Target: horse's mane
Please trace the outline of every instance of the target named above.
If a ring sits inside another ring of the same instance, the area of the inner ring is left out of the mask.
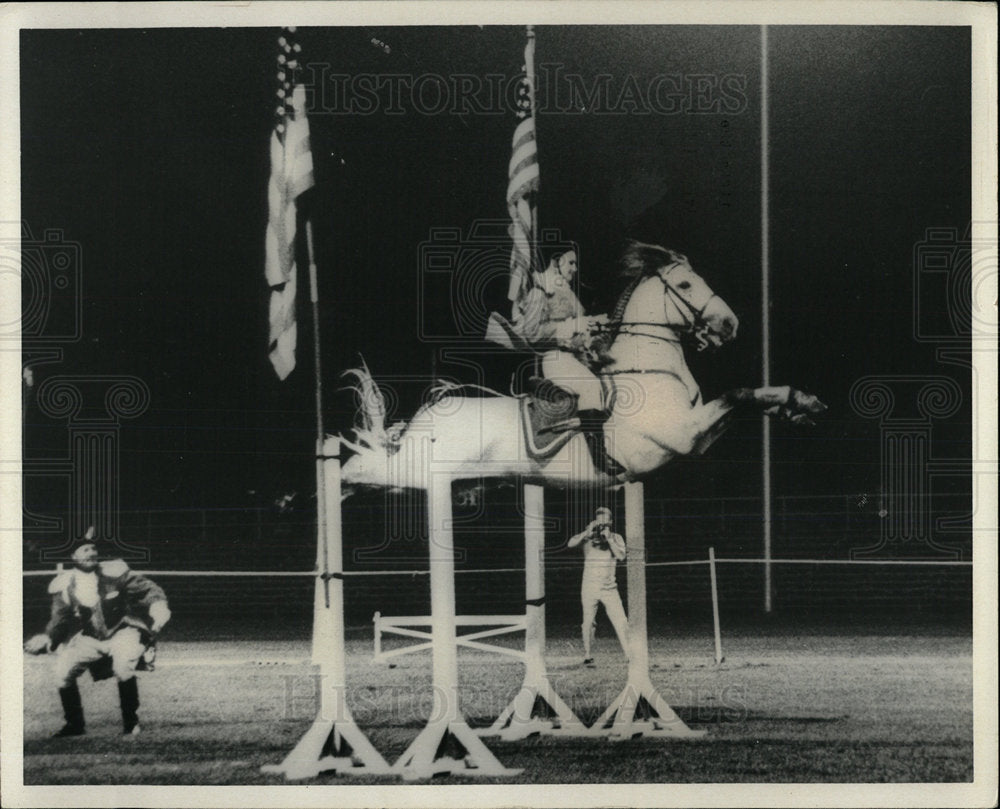
[[[656,273],[661,267],[675,262],[681,258],[679,254],[662,246],[649,244],[633,240],[629,240],[618,262],[618,278],[631,280],[637,277],[645,277]]]
[[[616,304],[609,315],[607,331],[599,336],[602,351],[606,351],[616,339],[622,325],[622,319],[630,298],[641,281],[655,274],[661,267],[674,262],[680,258],[679,254],[662,246],[649,244],[630,239],[618,261],[617,277],[619,281],[626,283],[619,295]]]

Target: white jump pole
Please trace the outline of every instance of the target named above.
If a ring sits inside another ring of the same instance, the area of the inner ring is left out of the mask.
[[[709,547],[709,562],[713,616],[715,651],[715,662],[717,665],[722,663],[724,659],[722,652],[719,611],[716,566],[714,547]]]
[[[646,569],[643,486],[642,482],[632,482],[625,485],[628,605],[629,621],[629,663],[627,683],[621,693],[604,712],[591,729],[592,733],[605,735],[614,740],[622,740],[640,736],[683,738],[697,738],[705,735],[705,731],[691,730],[679,717],[660,695],[650,679],[646,611]]]
[[[336,771],[338,775],[374,775],[390,773],[390,767],[356,724],[346,703],[346,650],[343,611],[342,534],[341,508],[340,445],[338,437],[329,437],[321,447],[326,513],[323,563],[319,568],[315,597],[314,656],[319,658],[321,669],[320,708],[314,723],[281,764],[262,766],[262,772],[284,774],[288,780],[316,777],[321,772]]]
[[[482,731],[482,735],[497,735],[506,741],[519,740],[534,734],[559,735],[586,735],[589,731],[554,690],[548,677],[544,657],[546,640],[545,621],[544,551],[545,547],[544,516],[544,487],[527,483],[524,487],[526,631],[525,642],[525,676],[522,688],[489,729]],[[535,709],[540,701],[546,703],[554,716],[550,719],[542,719],[535,715]]]
[[[459,709],[458,672],[452,519],[451,480],[449,476],[431,474],[428,494],[429,553],[432,619],[433,708],[428,723],[393,766],[393,770],[407,780],[425,779],[442,774],[457,774],[467,776],[499,776],[520,774],[521,770],[505,768],[465,722]],[[447,752],[457,752],[457,758]]]

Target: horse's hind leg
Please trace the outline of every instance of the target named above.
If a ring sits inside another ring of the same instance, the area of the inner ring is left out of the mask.
[[[731,423],[735,410],[735,405],[720,398],[695,409],[695,412],[704,411],[700,414],[701,427],[694,433],[691,450],[691,454],[701,455],[727,430]]]
[[[732,421],[738,402],[726,396],[717,399],[692,409],[690,418],[691,438],[690,454],[701,455],[728,429]]]

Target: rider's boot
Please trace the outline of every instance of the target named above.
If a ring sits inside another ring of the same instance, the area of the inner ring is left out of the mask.
[[[608,455],[604,439],[604,425],[611,414],[610,409],[588,409],[579,411],[577,415],[580,426],[594,463],[598,470],[614,475],[619,474],[622,470],[615,460]]]
[[[609,411],[604,409],[588,409],[577,412],[577,417],[580,422],[580,427],[583,432],[588,433],[602,433],[604,424],[611,415]]]

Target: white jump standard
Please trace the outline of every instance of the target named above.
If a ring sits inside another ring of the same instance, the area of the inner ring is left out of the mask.
[[[579,736],[588,735],[589,731],[555,690],[548,678],[544,656],[545,647],[544,532],[544,489],[540,486],[529,484],[524,486],[525,506],[525,585],[526,595],[525,676],[521,689],[488,730],[481,731],[482,735],[496,735],[506,741],[518,740],[534,734]],[[541,718],[535,714],[540,701],[551,710],[551,718]]]
[[[454,554],[452,524],[451,476],[444,474],[432,475],[428,496],[429,548],[430,559],[433,649],[432,653],[434,698],[431,719],[391,769],[407,780],[427,779],[440,774],[458,774],[468,776],[502,776],[519,774],[522,770],[505,768],[466,723],[459,710],[457,653],[455,619]],[[458,748],[461,758],[439,754],[447,749],[449,744]]]
[[[334,771],[339,775],[377,775],[391,773],[390,767],[356,724],[346,703],[346,653],[343,608],[342,544],[340,446],[339,439],[329,438],[320,446],[319,460],[323,465],[325,508],[325,545],[319,559],[314,609],[314,654],[321,666],[321,687],[319,712],[311,727],[280,765],[262,765],[261,772],[282,774],[289,780],[312,778],[323,772]]]
[[[630,483],[625,486],[628,605],[630,648],[627,682],[623,690],[590,729],[593,734],[606,735],[613,740],[623,740],[639,736],[682,738],[699,738],[705,736],[705,731],[691,730],[664,700],[652,683],[649,674],[648,637],[646,619],[646,588],[643,483]]]

